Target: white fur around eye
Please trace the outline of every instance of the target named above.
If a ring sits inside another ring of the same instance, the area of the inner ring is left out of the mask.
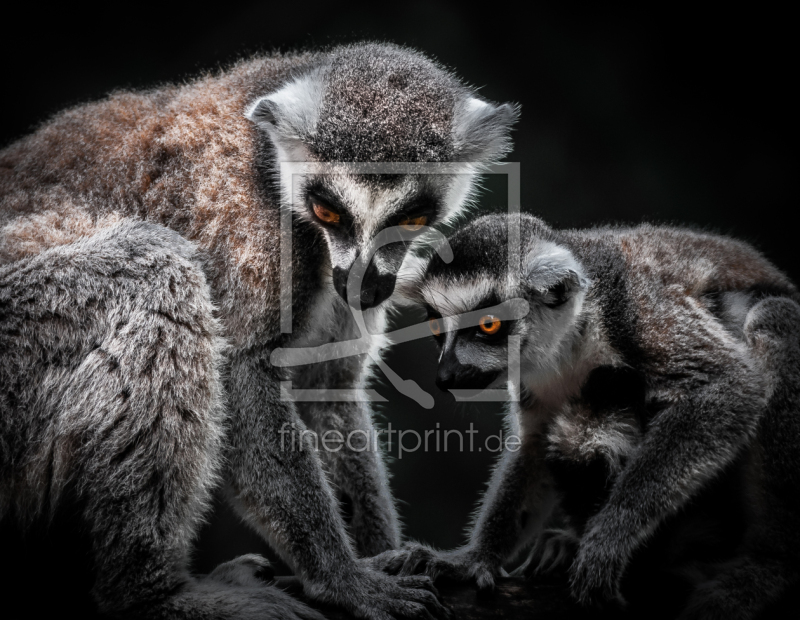
[[[425,303],[437,310],[442,316],[454,315],[472,311],[491,294],[498,290],[498,283],[491,280],[487,277],[477,277],[468,281],[455,283],[440,279],[433,279],[424,281],[419,289],[419,293]]]

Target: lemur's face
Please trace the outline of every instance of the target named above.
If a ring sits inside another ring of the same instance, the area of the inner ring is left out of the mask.
[[[297,206],[303,217],[321,230],[328,247],[333,289],[355,308],[367,309],[377,306],[387,299],[394,291],[397,274],[409,248],[429,227],[437,225],[457,210],[465,197],[466,188],[463,179],[442,175],[396,175],[390,178],[345,174],[327,174],[308,177],[302,196],[303,203]]]
[[[428,324],[440,351],[436,383],[440,389],[482,389],[503,383],[509,376],[509,345],[519,346],[522,378],[527,380],[532,372],[541,372],[553,367],[560,343],[574,321],[577,302],[574,296],[565,295],[563,285],[556,285],[555,290],[542,294],[534,294],[526,287],[511,296],[505,287],[497,287],[498,280],[491,281],[488,277],[479,277],[469,281],[449,281],[439,278],[428,278],[420,289],[428,317]],[[520,302],[525,307],[520,318]]]
[[[253,102],[246,113],[269,143],[267,161],[256,163],[274,173],[284,206],[320,230],[327,244],[332,288],[351,305],[365,309],[379,305],[391,295],[395,287],[396,276],[410,243],[427,229],[457,215],[468,201],[481,165],[498,160],[510,148],[509,131],[518,113],[513,106],[491,104],[460,83],[454,76],[417,52],[388,45],[367,44],[336,48],[271,92]],[[372,174],[361,169],[364,165],[384,167]],[[439,164],[452,164],[445,171]]]
[[[404,294],[426,307],[431,332],[440,350],[436,383],[442,389],[482,389],[499,384],[509,378],[509,360],[519,359],[519,374],[523,383],[530,384],[558,372],[569,352],[568,342],[576,327],[588,283],[570,252],[550,242],[535,240],[524,250],[518,284],[510,288],[505,254],[503,250],[504,236],[498,235],[498,216],[480,219],[450,239],[454,258],[449,265],[436,256]]]
[[[448,281],[438,278],[426,279],[420,290],[428,317],[429,327],[440,351],[436,383],[441,390],[458,389],[482,389],[505,380],[508,373],[508,355],[509,337],[519,335],[525,331],[525,325],[511,318],[501,305],[505,298],[485,278],[477,278],[471,281]]]

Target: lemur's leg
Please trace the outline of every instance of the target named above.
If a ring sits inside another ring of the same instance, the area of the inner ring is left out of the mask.
[[[786,298],[770,298],[759,303],[750,311],[745,324],[745,337],[768,379],[768,404],[759,426],[757,438],[749,452],[746,503],[750,509],[748,529],[741,555],[710,580],[699,587],[688,607],[684,617],[716,619],[754,618],[769,604],[786,592],[788,586],[800,580],[800,421],[800,305]]]
[[[309,434],[301,433],[305,427],[292,402],[282,399],[280,388],[281,372],[270,364],[271,346],[256,349],[240,350],[231,355],[229,390],[230,425],[229,430],[228,477],[234,505],[243,517],[271,543],[302,580],[306,594],[314,599],[343,607],[359,618],[387,620],[391,617],[446,617],[449,613],[436,599],[429,579],[422,577],[397,579],[373,570],[365,563],[357,560],[333,491],[324,474],[321,460]]]
[[[75,243],[49,250],[0,269],[0,292],[3,389],[2,418],[16,424],[20,432],[4,435],[14,443],[13,471],[2,471],[17,480],[15,498],[24,514],[51,510],[66,487],[74,489],[92,542],[96,575],[93,594],[101,612],[110,616],[182,619],[322,618],[318,614],[275,588],[252,583],[232,587],[216,579],[194,580],[187,572],[188,551],[216,478],[224,428],[218,371],[222,347],[204,275],[193,261],[193,246],[173,232],[154,224],[127,222]]]
[[[356,390],[364,396],[362,402],[296,402],[297,409],[304,421],[321,439],[326,436],[334,441],[319,444],[319,454],[340,499],[348,504],[352,512],[348,528],[360,557],[370,557],[399,546],[400,540],[398,517],[390,490],[387,470],[378,440],[371,410],[363,388],[368,357],[361,355],[298,368],[293,377],[293,387],[320,390],[324,388]],[[334,302],[334,321],[341,340],[358,337],[350,312],[337,298]],[[330,327],[326,321],[325,333],[329,340]]]
[[[641,443],[615,481],[607,501],[596,515],[589,520],[571,571],[573,594],[582,602],[619,599],[619,582],[633,552],[667,516],[673,514],[736,458],[753,439],[765,404],[765,382],[745,344],[730,336],[682,291],[677,291],[671,303],[658,307],[666,316],[652,318],[641,335],[647,352],[643,363],[652,379],[651,390],[664,407],[652,416]],[[658,330],[661,325],[670,330],[666,338]]]
[[[549,476],[544,466],[543,451],[543,440],[538,432],[525,436],[519,450],[504,450],[490,480],[467,544],[453,551],[439,552],[420,544],[410,543],[400,550],[387,552],[372,560],[372,564],[390,573],[408,574],[423,572],[435,578],[440,575],[459,580],[474,580],[480,588],[492,587],[495,577],[500,575],[504,563],[515,555],[537,534],[555,506],[555,497]]]

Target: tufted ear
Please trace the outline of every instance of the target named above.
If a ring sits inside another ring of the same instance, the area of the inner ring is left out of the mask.
[[[245,114],[246,117],[262,129],[266,131],[276,128],[277,121],[275,115],[277,105],[271,100],[270,96],[264,96],[259,99],[252,105],[248,109]]]
[[[550,307],[556,307],[562,305],[578,294],[587,290],[590,283],[584,272],[582,267],[568,249],[551,242],[539,241],[527,255],[525,266],[525,279],[529,287],[543,304]]]
[[[556,307],[564,304],[577,294],[586,288],[585,282],[576,271],[568,270],[558,281],[543,293],[541,302],[550,307]]]
[[[275,91],[259,98],[248,107],[244,115],[269,136],[275,144],[280,155],[288,155],[295,154],[300,142],[315,131],[324,94],[324,76],[322,70],[316,70],[294,79]]]
[[[519,119],[519,106],[510,104],[495,105],[476,97],[469,97],[459,102],[454,112],[453,133],[455,152],[454,161],[491,163],[499,160],[512,149],[512,142],[509,135],[513,124]]]

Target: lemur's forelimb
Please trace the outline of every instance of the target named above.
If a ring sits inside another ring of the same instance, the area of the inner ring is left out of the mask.
[[[739,346],[732,344],[727,336],[714,329],[707,311],[677,297],[671,305],[670,339],[659,339],[657,332],[651,344],[654,359],[651,382],[664,390],[664,407],[651,420],[642,442],[618,477],[604,506],[588,523],[572,572],[573,588],[578,599],[585,602],[599,598],[617,598],[620,578],[632,553],[652,533],[665,517],[673,514],[702,489],[703,485],[722,471],[754,437],[765,402],[765,385],[757,368]]]
[[[313,598],[337,605],[355,605],[368,610],[378,600],[389,613],[403,613],[448,615],[424,581],[400,583],[354,560],[354,552],[335,498],[326,480],[310,435],[299,433],[287,436],[282,430],[298,426],[299,420],[291,402],[281,398],[276,370],[269,364],[270,350],[260,352],[249,351],[241,356],[235,354],[230,362],[229,397],[231,413],[230,446],[228,458],[228,475],[235,505],[244,518],[267,538],[303,580],[304,590]],[[286,518],[294,514],[303,514],[303,520]],[[261,437],[259,442],[250,441],[252,437]]]
[[[766,378],[768,403],[760,420],[756,442],[744,453],[747,464],[748,529],[739,556],[723,564],[709,567],[710,579],[698,586],[680,620],[699,619],[755,618],[800,580],[800,536],[797,529],[797,516],[800,512],[800,393],[800,306],[790,299],[771,298],[760,302],[748,313],[744,326],[745,339],[760,370]]]
[[[317,394],[325,394],[324,390],[349,388],[349,393],[356,396],[356,400],[339,401],[323,398],[319,401],[299,401],[295,403],[298,412],[308,429],[315,434],[315,445],[339,499],[350,511],[348,528],[360,557],[370,557],[400,545],[400,535],[397,513],[391,494],[378,431],[373,421],[364,385],[366,378],[365,355],[356,355],[294,368],[292,374],[292,387],[298,390],[315,390]],[[330,341],[329,332],[334,324],[342,341],[359,337],[349,308],[337,306],[330,310],[332,316],[326,319],[304,344]]]
[[[433,577],[446,576],[461,580],[474,580],[480,588],[492,587],[495,578],[501,574],[504,563],[526,545],[549,516],[555,504],[552,485],[544,468],[543,437],[533,432],[520,445],[506,446],[493,472],[472,527],[469,540],[462,548],[441,553],[418,543],[407,543],[401,551],[388,551],[372,560],[373,565],[392,574],[408,575],[422,572]]]

